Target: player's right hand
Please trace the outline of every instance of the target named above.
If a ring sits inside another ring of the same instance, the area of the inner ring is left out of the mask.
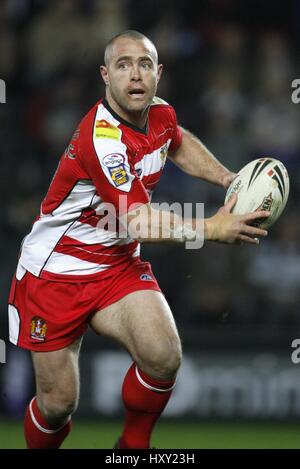
[[[258,237],[264,237],[268,235],[267,231],[250,225],[258,218],[267,218],[270,214],[270,212],[262,211],[255,212],[242,215],[238,215],[231,213],[237,201],[237,195],[235,193],[225,205],[219,209],[217,213],[210,218],[206,219],[206,239],[223,243],[234,244],[248,243],[251,244],[259,244],[259,240]]]

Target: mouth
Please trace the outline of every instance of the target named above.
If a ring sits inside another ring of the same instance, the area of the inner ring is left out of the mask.
[[[136,89],[131,89],[128,93],[132,98],[139,99],[143,98],[145,95],[145,91],[141,88],[134,88]]]

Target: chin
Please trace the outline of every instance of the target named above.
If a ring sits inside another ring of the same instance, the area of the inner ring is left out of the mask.
[[[141,100],[143,101],[133,102],[135,103],[130,103],[129,106],[132,110],[133,111],[137,112],[141,112],[147,109],[151,103],[152,100],[146,99]]]
[[[128,107],[128,111],[131,112],[143,112],[148,106],[149,105],[148,102],[143,102],[141,103],[131,103]]]

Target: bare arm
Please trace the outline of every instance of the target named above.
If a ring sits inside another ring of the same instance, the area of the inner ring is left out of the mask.
[[[192,176],[200,178],[221,186],[227,188],[236,175],[230,171],[218,161],[199,139],[190,132],[182,128],[181,128],[183,136],[182,144],[176,151],[169,155],[169,159],[182,170]]]
[[[150,203],[142,205],[121,217],[121,221],[123,225],[127,224],[128,233],[133,239],[137,239],[141,242],[149,242],[153,243],[162,242],[173,243],[171,242],[180,243],[185,241],[188,239],[195,239],[202,236],[203,238],[203,230],[200,229],[200,223],[198,223],[198,233],[196,227],[197,223],[195,219],[184,219],[177,214],[171,211],[154,209]]]
[[[202,240],[208,240],[231,244],[236,243],[244,242],[252,244],[258,244],[258,236],[267,236],[267,231],[249,225],[257,218],[265,218],[269,216],[269,212],[261,211],[243,215],[235,215],[230,212],[238,199],[235,193],[225,206],[221,207],[215,215],[209,218],[203,220],[195,219],[186,219],[174,213],[161,210],[153,209],[150,204],[145,204],[121,217],[121,222],[128,227],[129,234],[133,239],[137,239],[141,242],[171,242],[182,243],[187,241]]]

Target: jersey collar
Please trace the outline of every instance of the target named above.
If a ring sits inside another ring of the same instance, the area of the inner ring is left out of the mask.
[[[106,99],[107,98],[103,98],[102,103],[105,107],[112,115],[112,116],[118,120],[124,125],[132,129],[137,132],[144,134],[142,135],[147,135],[148,131],[148,118],[144,128],[141,128],[127,121],[117,114],[109,105]]]

